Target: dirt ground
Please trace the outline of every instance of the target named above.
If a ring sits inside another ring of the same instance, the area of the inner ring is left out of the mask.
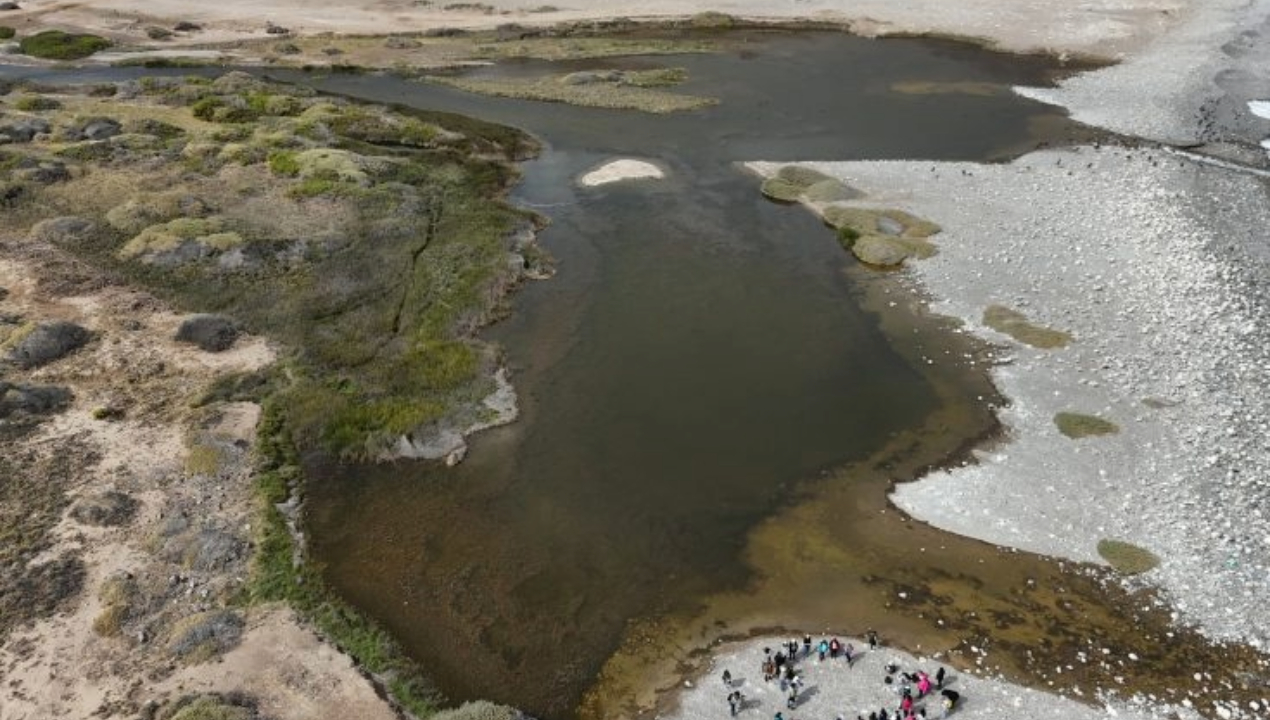
[[[23,478],[57,484],[65,501],[53,503],[62,514],[47,532],[32,531],[27,567],[83,568],[47,617],[4,617],[5,640],[0,650],[0,718],[11,720],[43,718],[132,717],[145,708],[195,692],[239,693],[250,697],[262,716],[274,718],[396,717],[347,658],[323,643],[285,608],[236,609],[233,599],[247,572],[252,500],[249,453],[260,408],[251,402],[215,403],[195,409],[191,404],[218,375],[257,369],[273,361],[273,351],[262,338],[242,337],[229,350],[213,354],[173,340],[181,319],[150,296],[116,285],[45,248],[0,243],[0,312],[27,323],[74,322],[93,333],[87,345],[67,356],[29,371],[6,368],[4,379],[13,384],[68,387],[74,398],[61,412],[35,419],[6,443],[6,487]],[[218,613],[231,613],[241,625],[239,637],[184,653],[182,633]],[[131,511],[118,516],[84,511],[110,492],[130,499]],[[5,493],[3,511],[27,514],[27,498]],[[21,587],[5,587],[21,601]]]

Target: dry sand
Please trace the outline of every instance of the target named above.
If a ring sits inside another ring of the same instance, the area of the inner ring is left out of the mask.
[[[618,159],[606,163],[586,173],[579,178],[579,184],[583,186],[592,187],[620,181],[643,179],[660,179],[666,176],[658,165],[649,162],[631,159]]]
[[[1050,51],[1117,58],[1140,48],[1202,3],[1185,0],[1094,0],[1078,3],[1043,0],[920,0],[722,0],[715,2],[672,0],[589,0],[585,2],[550,4],[532,0],[487,0],[479,3],[417,2],[413,0],[385,0],[359,3],[334,0],[277,0],[267,3],[239,0],[194,4],[177,0],[97,0],[89,4],[52,0],[22,0],[22,10],[5,14],[5,22],[22,28],[28,18],[38,23],[96,30],[113,36],[143,38],[145,26],[184,20],[203,25],[203,32],[179,35],[165,44],[218,42],[252,37],[265,38],[267,22],[297,33],[380,34],[420,32],[439,27],[490,28],[502,24],[544,25],[570,21],[623,17],[648,20],[686,17],[709,10],[760,20],[807,19],[846,24],[860,34],[928,33],[978,38],[1010,51]]]

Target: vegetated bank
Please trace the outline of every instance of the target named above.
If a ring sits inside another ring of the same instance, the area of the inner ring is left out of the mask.
[[[532,242],[537,219],[510,206],[501,198],[516,176],[512,163],[537,151],[533,141],[518,131],[461,117],[362,105],[234,72],[215,79],[170,77],[79,87],[19,87],[3,98],[0,192],[4,232],[37,250],[42,242],[189,311],[217,314],[207,342],[245,330],[270,337],[285,349],[277,367],[224,377],[208,389],[200,403],[250,400],[265,403],[256,476],[260,503],[251,580],[243,602],[285,600],[308,617],[416,716],[434,712],[437,699],[419,670],[382,631],[324,591],[318,575],[303,562],[290,513],[302,492],[297,459],[302,446],[353,458],[391,454],[403,435],[415,437],[492,421],[493,410],[479,403],[496,389],[497,352],[473,338],[474,331],[505,310],[504,297],[522,279],[547,272],[546,261]]]

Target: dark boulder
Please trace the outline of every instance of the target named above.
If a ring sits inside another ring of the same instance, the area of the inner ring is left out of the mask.
[[[126,494],[113,490],[79,499],[70,511],[70,516],[80,523],[96,526],[117,526],[125,524],[134,516],[139,504],[135,499]]]
[[[121,125],[118,121],[105,117],[94,117],[82,121],[73,126],[66,129],[64,133],[65,139],[69,141],[92,140],[105,140],[122,133]]]
[[[198,32],[202,30],[201,26],[195,23],[187,21],[181,21],[176,23],[173,29],[177,32]]]
[[[51,129],[50,122],[41,118],[26,118],[0,126],[0,135],[8,137],[10,142],[19,143],[27,143],[32,141],[36,135],[49,133]]]
[[[16,180],[47,185],[71,180],[72,174],[65,164],[59,161],[37,162],[33,167],[20,168],[13,171],[13,176]]]
[[[80,348],[90,340],[92,334],[81,326],[68,322],[54,322],[37,326],[10,347],[6,359],[21,369],[30,369],[38,367],[63,357]]]
[[[34,415],[51,413],[63,409],[72,399],[72,393],[66,388],[53,386],[17,385],[0,381],[0,420],[16,414]]]
[[[97,230],[97,226],[89,220],[76,216],[63,216],[39,222],[30,230],[30,239],[39,242],[45,242],[56,245],[76,244],[91,238]]]
[[[121,133],[121,126],[118,121],[108,118],[97,118],[87,122],[80,128],[79,133],[82,138],[88,140],[101,140],[108,139]]]
[[[195,315],[185,320],[178,330],[175,339],[180,342],[191,343],[208,352],[219,352],[229,349],[233,345],[240,333],[239,325],[232,319],[215,315]]]
[[[21,9],[18,3],[14,2],[10,0],[5,1],[0,3],[0,11],[13,11]]]

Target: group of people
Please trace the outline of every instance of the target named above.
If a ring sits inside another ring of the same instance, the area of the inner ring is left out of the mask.
[[[918,706],[918,702],[932,696],[937,690],[941,698],[944,716],[950,714],[960,700],[960,694],[954,690],[943,688],[947,673],[943,667],[938,668],[933,678],[921,669],[913,673],[901,672],[899,667],[893,663],[885,666],[884,684],[896,687],[899,698],[899,706],[892,715],[886,708],[870,713],[867,720],[923,720],[927,717],[925,707]],[[858,715],[856,720],[865,720],[864,715]]]
[[[815,651],[820,661],[845,659],[847,668],[851,668],[857,656],[854,644],[844,643],[837,638],[823,638],[814,645],[811,635],[805,635],[800,643],[797,639],[791,639],[774,652],[765,646],[761,669],[765,683],[778,682],[782,694],[787,693],[786,708],[792,710],[798,707],[803,680],[795,667],[796,661],[808,659]],[[937,695],[943,707],[943,716],[950,714],[959,703],[961,695],[954,690],[945,688],[946,670],[940,666],[932,677],[920,669],[914,672],[901,672],[898,666],[892,663],[885,666],[884,684],[894,689],[898,697],[897,707],[890,709],[884,707],[869,714],[867,720],[926,720],[925,702]],[[724,670],[722,678],[728,692],[727,699],[732,717],[745,708],[745,700],[739,688],[734,687],[731,672]],[[876,650],[878,643],[877,633],[869,629],[866,636],[870,651]],[[782,712],[776,712],[773,720],[785,720]],[[866,716],[857,714],[857,720],[866,720]],[[841,715],[836,720],[845,720]]]

